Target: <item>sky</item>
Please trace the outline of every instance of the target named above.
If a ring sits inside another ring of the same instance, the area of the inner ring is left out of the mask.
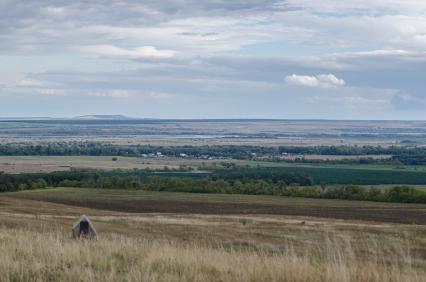
[[[168,1],[146,0],[105,1],[61,0],[0,0],[0,117],[38,116],[65,117],[118,114],[142,118],[266,118],[289,119],[426,119],[426,1],[422,0],[289,0],[285,1],[263,0],[172,0]]]

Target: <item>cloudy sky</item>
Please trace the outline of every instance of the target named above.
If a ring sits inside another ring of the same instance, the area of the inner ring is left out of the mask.
[[[148,0],[105,1],[23,0],[0,0],[0,116],[40,116],[69,117],[88,114],[122,114],[134,117],[159,118],[265,118],[388,119],[426,119],[426,0],[289,0],[285,1],[263,0],[172,0],[168,1]]]

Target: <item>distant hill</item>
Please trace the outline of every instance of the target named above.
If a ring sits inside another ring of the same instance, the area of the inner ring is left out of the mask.
[[[75,117],[72,119],[89,120],[123,120],[132,119],[132,118],[122,115],[85,115],[81,116]]]

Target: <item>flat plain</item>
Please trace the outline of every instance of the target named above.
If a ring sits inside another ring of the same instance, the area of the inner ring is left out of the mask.
[[[408,141],[414,144],[425,145],[426,127],[426,121],[383,121],[287,120],[166,120],[144,119],[105,120],[63,119],[46,119],[20,120],[0,119],[0,143],[27,142],[78,141],[95,141],[108,142],[116,144],[145,144],[169,146],[186,145],[233,145],[278,146],[282,145],[301,146],[324,145],[381,145],[386,146],[398,144]]]
[[[126,170],[139,169],[153,169],[162,170],[166,166],[172,169],[177,169],[181,166],[188,166],[197,169],[202,169],[203,166],[224,163],[233,163],[238,166],[247,167],[283,168],[304,167],[339,168],[343,169],[374,170],[411,171],[426,172],[426,166],[383,165],[373,164],[331,164],[299,163],[274,162],[270,161],[223,159],[218,159],[206,160],[202,159],[180,158],[169,157],[157,158],[126,157],[104,156],[0,156],[0,170],[9,173],[33,173],[42,172],[65,171],[72,169],[89,169],[87,168],[106,170],[122,169]],[[322,156],[323,159],[342,159],[344,156]],[[350,156],[349,160],[359,158],[362,156]],[[314,156],[313,159],[319,159],[319,157]],[[116,160],[111,160],[116,157]]]
[[[388,203],[257,195],[205,194],[116,189],[70,188],[59,187],[0,193],[0,281],[262,281],[425,281],[426,273],[426,206],[422,204]],[[425,146],[426,121],[371,121],[205,120],[65,120],[43,119],[39,120],[0,120],[0,143],[47,144],[51,142],[93,141],[124,145],[146,144],[161,146],[204,145],[309,146],[324,145]],[[275,162],[267,159],[253,160],[178,158],[167,157],[155,158],[104,156],[0,156],[0,171],[12,174],[94,169],[101,171],[147,169],[156,174],[167,166],[167,173],[173,176],[173,169],[193,167],[192,173],[203,176],[213,172],[224,163],[234,163],[238,168],[308,174],[318,188],[323,181],[331,188],[338,188],[351,183],[367,188],[373,187],[383,189],[405,184],[423,190],[426,186],[426,166],[417,165],[361,164],[356,162],[361,156],[303,156],[309,162],[297,162],[298,155],[285,157],[287,162]],[[99,234],[98,241],[71,239],[71,225],[82,214],[89,215]],[[350,158],[354,163],[314,163],[323,160],[338,161]],[[388,159],[390,155],[372,155],[376,159]]]

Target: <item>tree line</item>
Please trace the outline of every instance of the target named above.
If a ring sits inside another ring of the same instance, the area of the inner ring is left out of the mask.
[[[294,173],[258,171],[253,169],[221,171],[217,173],[203,175],[182,173],[157,173],[141,171],[114,171],[108,172],[86,171],[75,171],[31,174],[19,174],[15,175],[0,173],[0,192],[8,192],[35,189],[41,189],[49,187],[73,187],[107,189],[131,189],[155,191],[165,191],[199,193],[217,193],[263,195],[336,199],[355,200],[364,200],[386,202],[426,203],[426,192],[407,186],[398,186],[386,189],[368,188],[363,186],[351,185],[328,186],[323,184],[314,187],[311,178],[305,175]]]
[[[367,159],[369,155],[391,155],[393,161],[398,161],[404,164],[426,164],[426,147],[422,146],[390,146],[388,147],[364,145],[366,146],[350,146],[346,145],[332,146],[310,146],[306,147],[288,146],[272,147],[241,145],[183,146],[164,146],[142,145],[119,145],[100,142],[74,142],[51,142],[38,144],[26,143],[20,143],[0,144],[0,155],[7,156],[23,156],[27,155],[60,156],[82,155],[91,156],[139,156],[146,154],[161,152],[162,155],[179,157],[183,154],[192,157],[198,157],[207,156],[219,158],[248,159],[252,159],[258,156],[280,156],[284,154],[291,154],[302,155],[306,154],[327,155],[336,155],[351,156],[355,155],[366,156]],[[378,160],[370,159],[369,162],[382,162],[385,160]]]
[[[254,154],[274,154],[278,153],[277,148],[256,146],[237,146],[233,145],[217,146],[164,146],[142,145],[118,145],[99,142],[48,142],[50,143],[34,144],[29,143],[17,144],[0,144],[0,155],[7,156],[24,156],[29,155],[52,156],[78,156],[82,155],[91,156],[140,156],[143,154],[148,154],[160,152],[165,156],[174,156],[178,157],[182,154],[192,157],[210,156],[220,158],[225,158],[246,159],[250,157]]]

